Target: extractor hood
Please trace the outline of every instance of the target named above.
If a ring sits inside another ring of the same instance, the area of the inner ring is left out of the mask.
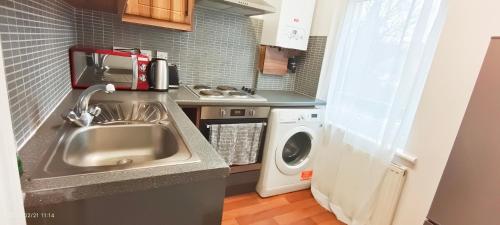
[[[198,0],[197,3],[198,6],[206,7],[207,8],[219,10],[228,13],[249,16],[266,14],[275,12],[275,8],[263,0]]]

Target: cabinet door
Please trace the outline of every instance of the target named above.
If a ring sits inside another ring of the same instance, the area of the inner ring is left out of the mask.
[[[171,20],[171,13],[172,15],[171,6],[171,0],[152,0],[151,13],[151,17],[156,19],[167,20]]]
[[[189,5],[188,0],[172,0],[172,12],[171,21],[176,22],[182,23],[186,22],[187,13],[187,9],[188,5]]]
[[[192,19],[195,1],[196,0],[126,0],[127,3],[125,7],[125,11],[122,16],[122,21],[132,23],[167,28],[188,31],[192,31]]]
[[[427,217],[438,224],[447,225],[488,225],[499,224],[500,218],[500,206],[499,202],[500,178],[498,166],[500,161],[500,122],[499,118],[500,108],[500,39],[493,38],[488,50],[469,102],[458,133],[430,210]]]
[[[150,0],[128,0],[127,3],[126,13],[128,14],[142,16],[146,17],[150,17],[151,16],[151,12],[150,7],[151,9]]]
[[[149,17],[151,16],[151,7],[150,0],[138,0],[138,2],[139,10],[138,8],[139,14],[140,16]]]
[[[126,9],[125,13],[127,14],[134,15],[139,15],[139,5],[138,0],[128,0],[126,5]]]

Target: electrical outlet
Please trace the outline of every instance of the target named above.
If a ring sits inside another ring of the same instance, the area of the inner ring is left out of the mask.
[[[141,54],[148,56],[149,59],[152,59],[152,51],[151,50],[141,49]]]
[[[166,52],[157,51],[157,56],[155,57],[167,60],[168,58],[168,53]]]

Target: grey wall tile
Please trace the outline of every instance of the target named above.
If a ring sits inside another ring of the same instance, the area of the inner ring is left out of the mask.
[[[297,57],[297,67],[295,83],[294,88],[295,92],[314,97],[316,96],[321,69],[327,40],[327,36],[311,36],[309,40],[308,49],[304,54]]]
[[[195,12],[194,24],[195,28],[193,32],[182,32],[165,29],[122,23],[118,15],[88,10],[75,9],[75,23],[78,45],[90,45],[100,47],[110,47],[114,46],[139,48],[153,50],[155,49],[168,52],[170,62],[178,65],[180,76],[180,81],[187,84],[200,83],[214,86],[219,85],[250,86],[254,85],[256,70],[256,50],[259,42],[262,25],[262,21],[243,16],[227,14],[198,7]]]
[[[68,52],[69,47],[76,44],[76,33],[74,27],[74,9],[61,0],[21,0],[17,1],[3,0],[0,3],[0,34],[2,42],[8,94],[14,133],[18,145],[24,142],[40,124],[61,99],[70,91]]]
[[[292,73],[289,74],[284,76],[272,75],[263,74],[259,73],[257,84],[257,89],[262,90],[277,90],[294,91],[295,89],[295,85],[296,75]]]
[[[327,36],[311,36],[308,45],[308,49],[299,56],[297,58],[297,70],[295,74],[291,73],[285,76],[268,75],[264,74],[259,74],[257,84],[257,88],[263,90],[281,90],[294,91],[308,96],[315,97],[317,91],[324,53],[326,46]]]

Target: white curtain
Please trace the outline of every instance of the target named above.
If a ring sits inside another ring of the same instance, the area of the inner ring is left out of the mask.
[[[315,175],[312,181],[312,190],[315,197],[324,207],[334,212],[340,220],[351,225],[369,225],[378,188],[392,158],[397,149],[404,149],[420,97],[445,18],[445,0],[348,0],[345,18],[336,44],[337,49],[331,62],[333,66],[328,72],[332,77],[329,87],[327,103],[327,120],[329,124],[323,147],[317,155],[315,165]]]

